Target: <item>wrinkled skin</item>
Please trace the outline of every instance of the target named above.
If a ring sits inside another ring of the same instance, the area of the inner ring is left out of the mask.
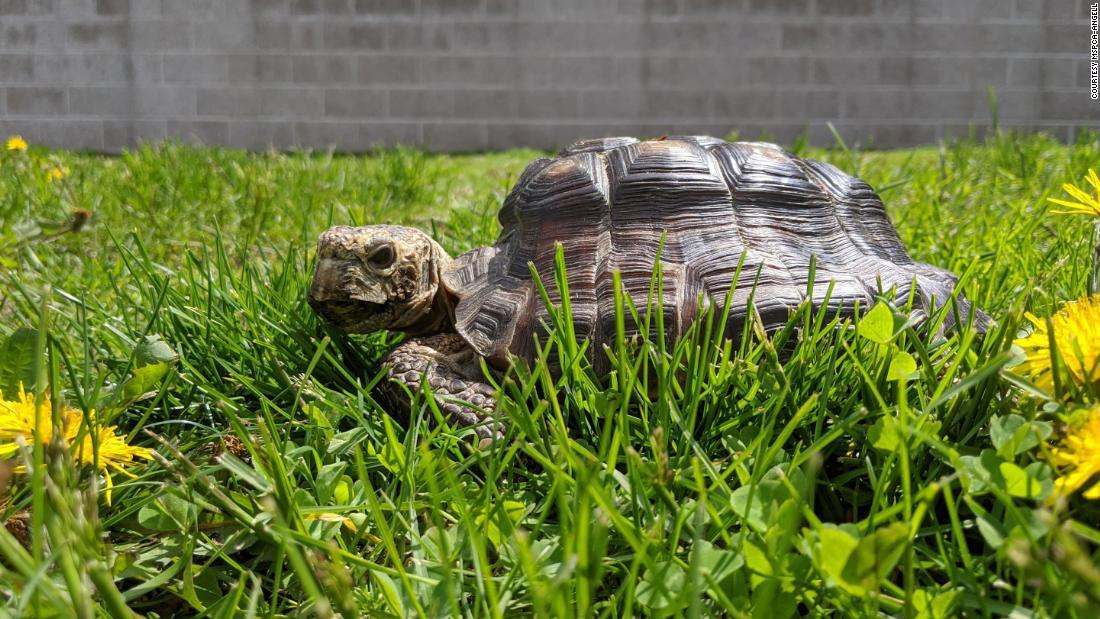
[[[440,409],[452,420],[462,426],[472,426],[481,438],[491,439],[500,435],[500,426],[488,421],[494,408],[493,389],[482,381],[477,353],[454,331],[454,297],[443,284],[442,273],[452,260],[435,241],[419,230],[400,226],[376,225],[361,227],[336,226],[323,233],[318,242],[317,263],[308,299],[313,310],[328,322],[349,333],[365,333],[385,330],[400,331],[412,336],[388,355],[385,361],[392,386],[401,392],[400,384],[416,393],[425,381],[439,401]],[[404,393],[395,393],[395,402],[408,402]]]
[[[336,226],[327,231],[319,238],[317,264],[309,296],[309,304],[321,316],[348,333],[365,333],[386,330],[394,330],[416,335],[446,331],[450,309],[448,296],[440,291],[441,270],[451,261],[443,249],[428,236],[415,229],[398,226],[377,225],[361,227]]]

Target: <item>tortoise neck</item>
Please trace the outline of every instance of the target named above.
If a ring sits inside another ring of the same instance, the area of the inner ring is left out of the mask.
[[[451,332],[455,330],[454,324],[455,316],[454,306],[457,300],[447,290],[443,283],[443,273],[449,265],[452,260],[445,250],[432,239],[426,267],[429,280],[429,285],[433,292],[427,311],[423,315],[401,330],[410,335],[422,335]]]

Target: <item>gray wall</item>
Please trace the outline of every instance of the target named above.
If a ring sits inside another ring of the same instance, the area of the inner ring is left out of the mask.
[[[173,0],[0,0],[0,134],[20,133],[36,143],[110,151],[166,137],[257,149],[272,146],[364,150],[380,144],[415,143],[437,150],[473,150],[522,146],[551,147],[585,136],[698,132],[756,137],[763,131],[784,142],[806,127],[813,142],[832,142],[826,123],[831,121],[847,140],[889,146],[925,143],[989,122],[986,86],[997,88],[1002,124],[1044,129],[1070,140],[1076,126],[1099,124],[1100,105],[1088,98],[1088,0],[1069,0]]]

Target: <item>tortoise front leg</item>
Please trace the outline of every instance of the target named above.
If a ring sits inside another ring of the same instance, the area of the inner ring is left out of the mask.
[[[487,439],[500,438],[503,434],[503,427],[491,418],[496,406],[493,388],[480,380],[479,356],[459,335],[451,333],[407,340],[390,353],[385,360],[390,378],[417,393],[420,389],[422,376],[426,378],[443,413],[460,425],[474,427],[478,435]]]

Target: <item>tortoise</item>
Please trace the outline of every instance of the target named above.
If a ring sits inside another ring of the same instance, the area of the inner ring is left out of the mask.
[[[950,271],[914,261],[907,253],[880,200],[869,185],[824,162],[801,158],[765,142],[730,142],[707,136],[677,136],[643,142],[627,136],[579,141],[550,158],[540,158],[527,165],[498,212],[503,231],[495,243],[451,258],[429,235],[412,228],[388,225],[336,226],[321,234],[309,303],[322,318],[347,332],[400,331],[411,336],[385,358],[390,378],[415,392],[425,376],[446,415],[461,425],[472,425],[483,438],[499,436],[502,426],[492,419],[495,394],[482,375],[479,358],[504,371],[514,356],[531,359],[537,350],[535,338],[546,338],[548,314],[528,264],[532,264],[543,282],[553,282],[556,244],[563,247],[576,338],[587,339],[594,369],[604,372],[610,363],[601,350],[616,337],[613,272],[620,272],[622,289],[640,306],[645,306],[657,257],[664,275],[660,304],[669,338],[681,336],[698,314],[701,299],[721,303],[732,289],[729,323],[732,332],[743,328],[751,300],[766,331],[781,328],[809,293],[814,307],[849,314],[892,289],[897,302],[914,297],[914,313],[925,316],[951,299],[957,279]],[[971,313],[969,304],[959,296],[955,310],[964,317]],[[980,330],[989,320],[974,309],[974,326]],[[545,287],[553,303],[561,302],[556,286]],[[637,333],[638,326],[628,322],[628,333]]]

